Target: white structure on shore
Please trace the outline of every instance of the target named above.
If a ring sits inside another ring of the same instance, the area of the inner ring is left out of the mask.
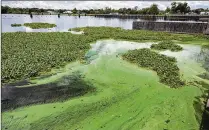
[[[62,12],[65,14],[72,14],[72,11],[64,11],[66,12]]]
[[[115,12],[117,13],[109,13],[112,15],[118,15],[120,13]]]
[[[209,15],[209,12],[200,12],[200,15]]]
[[[48,14],[53,14],[51,15],[56,14],[58,14],[56,12],[52,11],[47,11]]]

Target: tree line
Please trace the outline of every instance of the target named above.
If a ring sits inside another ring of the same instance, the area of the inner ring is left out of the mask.
[[[171,7],[167,7],[165,10],[161,10],[159,9],[157,4],[152,4],[150,7],[146,8],[138,9],[138,5],[133,8],[125,8],[115,9],[107,7],[103,9],[92,9],[86,10],[88,9],[79,10],[75,8],[72,10],[70,11],[74,14],[82,13],[89,14],[108,14],[112,13],[127,14],[145,14],[143,15],[150,14],[156,14],[154,15],[170,13],[171,14],[183,14],[187,13],[192,12],[199,14],[203,11],[209,11],[207,7],[207,9],[200,8],[192,10],[188,4],[189,3],[183,2],[185,3],[179,2],[172,2],[171,5]],[[16,14],[29,14],[33,12],[40,14],[49,11],[53,11],[56,13],[62,13],[69,10],[65,9],[52,9],[34,8],[14,8],[7,6],[1,6],[2,15],[3,14],[7,14],[11,13]]]

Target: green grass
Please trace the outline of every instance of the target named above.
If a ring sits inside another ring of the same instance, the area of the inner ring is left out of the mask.
[[[176,51],[180,51],[184,49],[180,46],[171,41],[163,41],[157,44],[153,44],[151,45],[151,49],[160,50],[167,50]]]
[[[81,59],[84,55],[86,51],[90,48],[90,43],[94,42],[100,39],[120,39],[124,40],[141,42],[148,41],[174,40],[178,43],[184,43],[186,44],[191,43],[205,45],[209,44],[208,39],[201,35],[174,34],[170,33],[162,32],[158,32],[139,30],[125,30],[120,28],[104,27],[87,27],[83,28],[77,28],[73,30],[83,30],[85,35],[74,35],[68,32],[34,33],[19,32],[15,33],[2,33],[2,83],[12,82],[17,80],[21,80],[40,75],[40,72],[46,72],[51,70],[52,68],[61,66],[66,63]],[[35,28],[39,27],[40,23],[31,23]]]
[[[52,28],[57,26],[55,24],[45,23],[37,23],[33,22],[35,23],[24,23],[24,26],[29,27],[33,29],[47,28]]]
[[[75,98],[61,103],[44,104],[25,107],[3,113],[2,118],[2,129],[17,130],[43,130],[41,129],[60,130],[70,129],[89,130],[102,129],[106,130],[127,129],[132,130],[145,129],[149,130],[178,129],[182,129],[186,130],[193,129],[198,129],[199,125],[194,114],[193,101],[195,97],[201,95],[201,91],[198,87],[190,86],[186,86],[176,89],[171,89],[163,84],[159,83],[159,78],[155,72],[145,69],[140,68],[121,59],[111,55],[107,56],[101,57],[96,64],[89,64],[88,66],[84,66],[85,69],[81,69],[85,77],[84,79],[91,82],[95,86],[97,91],[84,96]]]
[[[10,25],[13,27],[18,27],[23,26],[21,24],[17,24],[15,23]]]
[[[157,72],[158,76],[160,77],[160,81],[171,87],[179,87],[183,85],[184,85],[184,83],[180,78],[179,69],[177,65],[176,64],[177,60],[173,57],[169,57],[164,55],[159,54],[156,52],[152,51],[149,49],[140,49],[138,50],[132,50],[128,51],[125,55],[124,53],[123,56],[124,59],[136,64],[142,67],[148,68]]]

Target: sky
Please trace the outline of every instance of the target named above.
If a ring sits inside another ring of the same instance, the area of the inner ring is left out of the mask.
[[[2,1],[2,6],[7,5],[11,7],[31,8],[36,8],[55,9],[68,9],[70,10],[74,8],[81,9],[99,9],[107,7],[109,7],[117,9],[125,7],[126,8],[133,8],[137,5],[139,9],[148,7],[154,3],[158,5],[159,9],[163,10],[167,7],[171,5],[172,1]],[[191,9],[202,8],[209,8],[209,1],[178,1],[181,2],[187,2],[191,8]]]

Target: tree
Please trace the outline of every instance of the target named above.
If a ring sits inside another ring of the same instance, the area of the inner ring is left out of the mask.
[[[188,3],[184,2],[186,3],[179,3],[177,7],[178,9],[178,11],[179,9],[181,13],[186,13],[190,12],[190,6],[189,8]]]
[[[177,13],[177,12],[185,14],[183,13],[187,13],[191,11],[189,5],[188,7],[188,3],[184,2],[185,3],[177,2],[179,3],[174,2],[172,3],[171,4],[171,12],[173,13]]]
[[[159,12],[158,5],[154,4],[152,4],[149,9],[149,14],[155,14],[155,15],[159,14]]]
[[[73,14],[76,14],[77,13],[77,9],[75,7],[72,11]]]
[[[170,13],[171,11],[171,10],[168,6],[165,11],[165,13]]]
[[[176,6],[177,3],[176,2],[172,2],[171,5],[171,13],[176,13],[178,11],[176,10],[177,4]]]
[[[5,14],[9,12],[10,7],[6,6],[1,6],[1,10],[2,14]]]
[[[151,9],[149,8],[143,8],[141,11],[141,13],[145,15],[146,14],[150,14],[149,10]]]
[[[29,9],[29,14],[31,14],[32,13],[32,9]]]
[[[200,14],[200,12],[204,11],[204,9],[203,8],[199,8],[194,10],[195,13]]]
[[[111,8],[105,7],[104,12],[106,14],[112,13],[111,12]]]
[[[126,8],[121,8],[117,11],[121,14],[125,14],[126,12]]]
[[[41,11],[43,14],[44,10],[45,9],[40,9],[40,13]]]

